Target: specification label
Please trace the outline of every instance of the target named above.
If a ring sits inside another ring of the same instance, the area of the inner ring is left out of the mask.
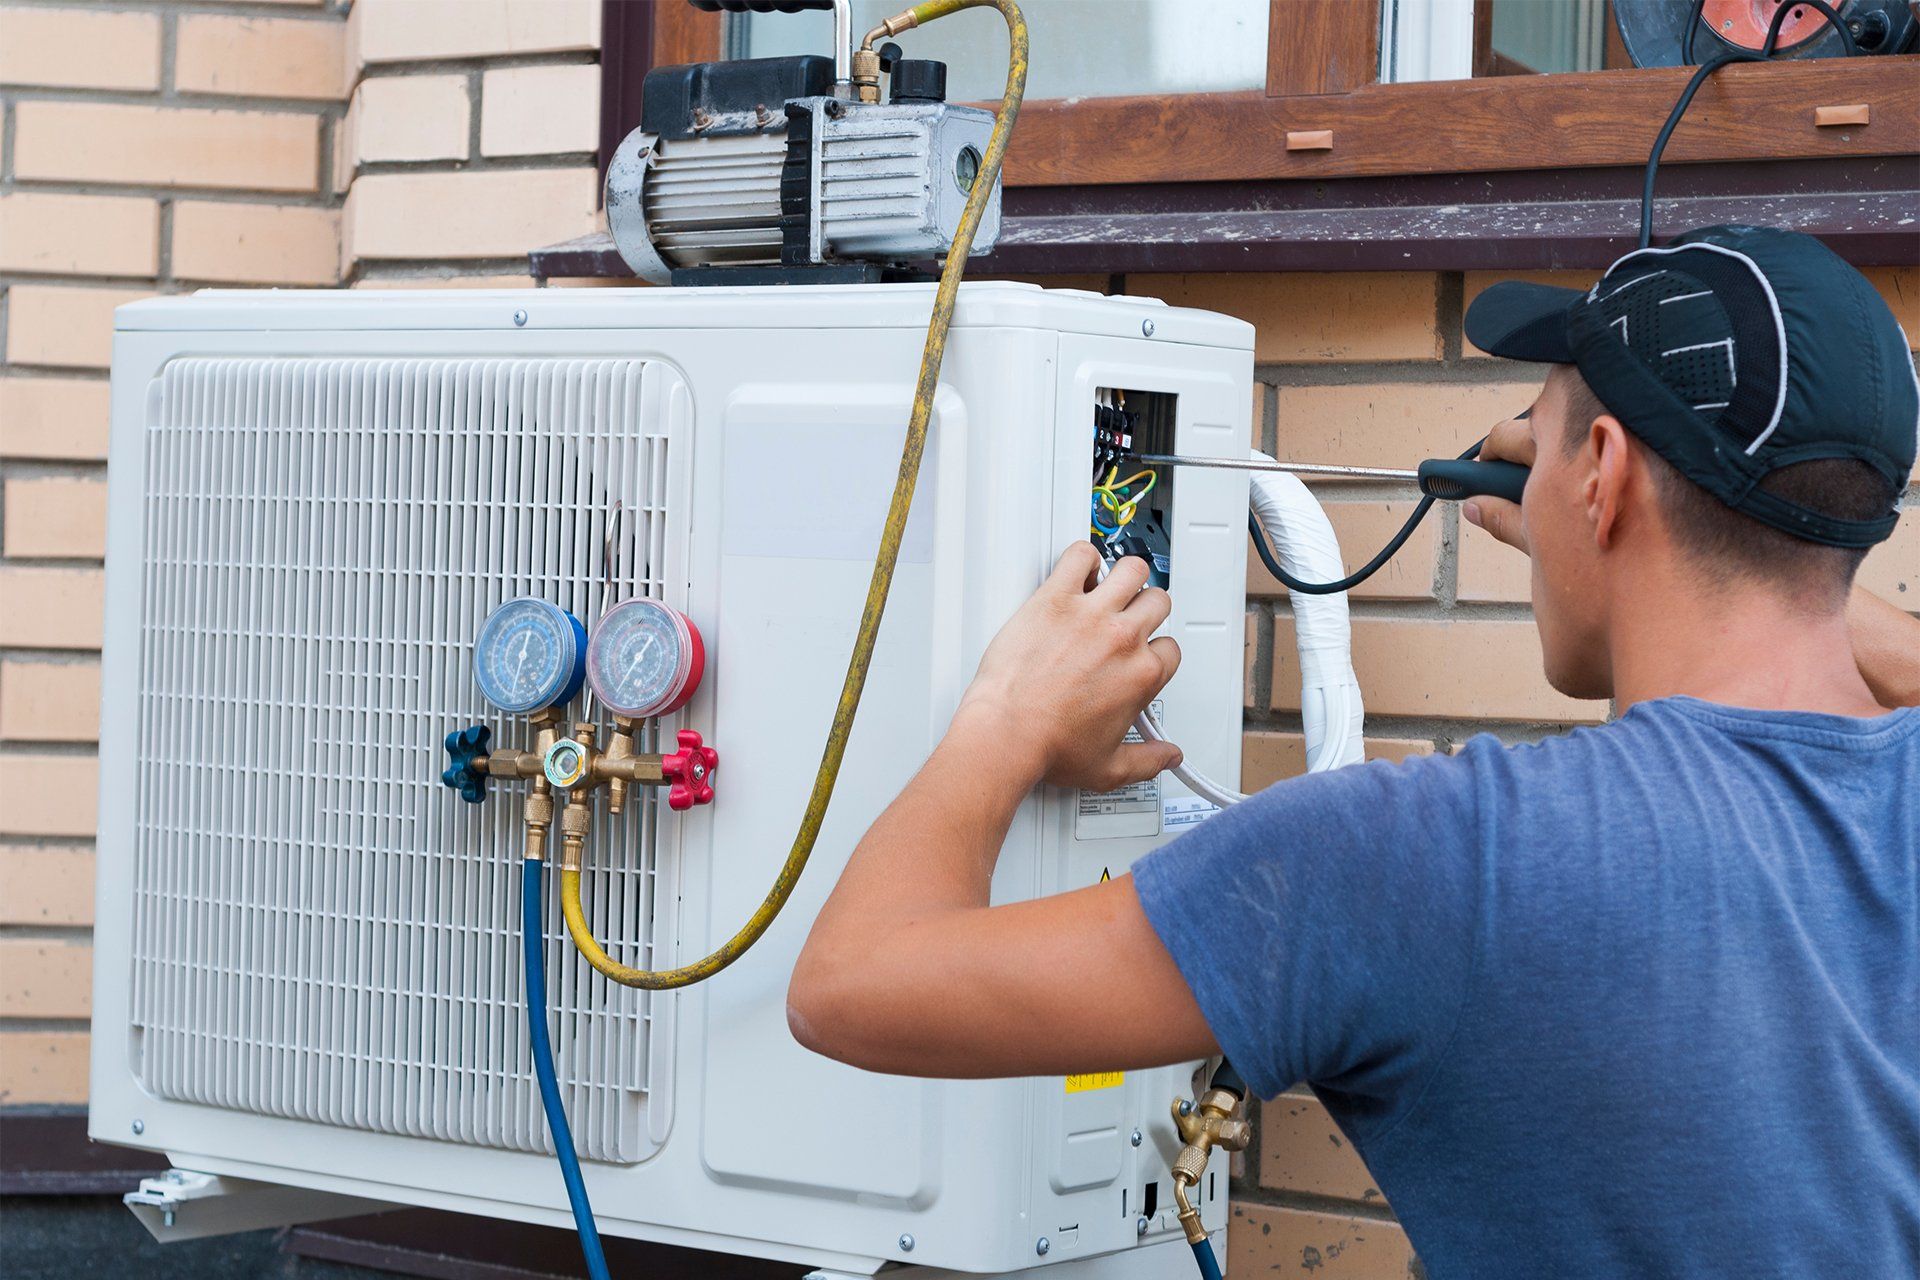
[[[1078,791],[1074,836],[1079,839],[1113,838],[1158,835],[1161,830],[1162,789],[1157,777],[1109,792]],[[1129,729],[1125,741],[1132,744],[1143,741],[1137,730]],[[1158,700],[1151,705],[1156,720],[1160,717],[1162,704]]]

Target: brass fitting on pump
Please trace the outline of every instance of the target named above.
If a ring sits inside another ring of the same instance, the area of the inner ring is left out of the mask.
[[[1208,1088],[1196,1102],[1176,1098],[1171,1109],[1175,1125],[1184,1145],[1173,1162],[1171,1172],[1178,1219],[1188,1242],[1197,1246],[1208,1239],[1199,1210],[1189,1199],[1188,1189],[1197,1186],[1206,1170],[1211,1150],[1216,1147],[1233,1153],[1246,1149],[1252,1132],[1247,1121],[1234,1115],[1241,1101],[1233,1092],[1222,1088]]]
[[[881,62],[878,52],[873,47],[876,41],[890,38],[919,25],[919,21],[911,9],[887,19],[868,33],[859,48],[853,52],[851,62],[851,79],[857,101],[870,104],[880,102],[879,81]]]

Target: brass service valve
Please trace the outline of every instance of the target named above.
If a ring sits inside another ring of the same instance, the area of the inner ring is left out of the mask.
[[[1204,1174],[1213,1147],[1236,1153],[1249,1145],[1251,1129],[1247,1121],[1235,1114],[1242,1100],[1229,1089],[1214,1087],[1207,1089],[1196,1102],[1176,1098],[1171,1108],[1175,1125],[1184,1145],[1173,1162],[1171,1171],[1178,1218],[1188,1243],[1198,1245],[1208,1240],[1199,1209],[1189,1200],[1188,1189],[1197,1185]]]

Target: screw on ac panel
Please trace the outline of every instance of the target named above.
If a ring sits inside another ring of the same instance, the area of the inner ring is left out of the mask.
[[[1150,1221],[1144,1214],[1136,1218],[1136,1234],[1143,1237],[1148,1231],[1150,1227]]]
[[[1038,1238],[1035,1244],[1036,1255],[1044,1256],[1049,1253],[1051,1246],[1049,1238],[1044,1236]]]
[[[1150,318],[1142,321],[1142,330],[1143,336],[1150,337],[1154,335],[1156,327],[1154,323]]]
[[[525,326],[528,321],[528,313],[524,310],[516,310],[513,314],[512,319],[515,326]]]
[[[1137,1148],[1143,1144],[1143,1136],[1142,1131],[1136,1128],[1130,1133],[1130,1141],[1132,1146]]]
[[[915,1246],[916,1241],[913,1235],[909,1233],[902,1233],[898,1240],[898,1246],[901,1252],[912,1252]]]
[[[131,1130],[133,1134],[137,1136],[143,1134],[145,1126],[143,1120],[135,1119],[131,1125]]]

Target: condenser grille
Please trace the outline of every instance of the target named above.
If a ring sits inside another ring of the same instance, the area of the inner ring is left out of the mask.
[[[670,509],[669,451],[684,435],[692,407],[684,382],[668,367],[640,360],[179,359],[166,367],[148,398],[133,967],[134,1068],[146,1088],[164,1098],[335,1125],[530,1151],[549,1151],[526,1045],[519,939],[520,792],[513,787],[472,806],[439,784],[445,733],[479,720],[516,746],[527,731],[486,708],[473,682],[470,641],[491,608],[517,594],[546,597],[591,623],[601,608],[609,552],[613,598],[666,592],[681,511]],[[637,1161],[652,1151],[645,1111],[671,1055],[655,1056],[649,995],[599,980],[574,952],[550,900],[547,957],[559,1069],[581,1154],[603,1161]],[[599,806],[585,895],[596,930],[618,960],[649,967],[659,884],[652,791],[615,821]]]

